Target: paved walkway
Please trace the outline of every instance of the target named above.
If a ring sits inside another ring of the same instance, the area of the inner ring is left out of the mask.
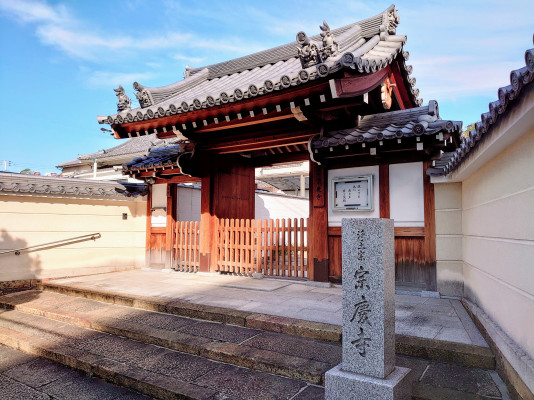
[[[342,291],[340,286],[273,278],[255,279],[244,277],[213,274],[190,274],[186,273],[150,270],[134,270],[87,276],[54,280],[54,282],[87,288],[101,289],[126,294],[157,297],[166,300],[183,300],[197,304],[216,306],[332,324],[341,325],[342,317]],[[458,299],[426,298],[415,295],[397,294],[395,298],[396,302],[396,334],[489,347]]]

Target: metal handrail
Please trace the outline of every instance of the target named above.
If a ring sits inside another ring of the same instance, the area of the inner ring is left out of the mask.
[[[74,242],[76,243],[87,240],[95,240],[101,238],[101,233],[91,233],[93,234],[88,234],[80,236],[49,242],[31,246],[15,249],[3,251],[0,251],[0,255],[12,253],[16,255],[20,255],[22,251],[38,248],[42,248],[39,250],[44,250],[51,247],[56,247],[52,245],[65,245]]]

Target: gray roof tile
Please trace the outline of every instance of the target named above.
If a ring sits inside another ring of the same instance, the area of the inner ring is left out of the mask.
[[[188,70],[184,80],[171,85],[151,89],[135,82],[134,87],[146,95],[149,99],[142,107],[105,117],[98,117],[99,123],[118,124],[162,117],[210,107],[266,94],[274,90],[283,90],[311,80],[320,79],[343,68],[347,68],[362,73],[373,73],[385,67],[399,56],[405,70],[411,72],[411,67],[404,64],[409,54],[402,51],[407,36],[395,35],[398,18],[394,6],[390,6],[387,10],[376,16],[332,31],[339,45],[339,54],[328,58],[324,63],[303,69],[296,50],[297,46],[295,42],[239,58],[201,68]],[[408,88],[411,92],[414,103],[421,104],[417,90],[413,88],[412,81],[408,79]],[[309,39],[319,41],[318,35]]]
[[[437,134],[442,131],[451,132],[461,132],[462,123],[458,121],[442,120],[439,115],[438,104],[434,100],[429,102],[429,106],[424,106],[411,109],[388,112],[364,116],[356,128],[327,132],[311,141],[312,149],[316,149],[339,146],[361,142],[373,142],[385,139],[385,140],[416,136]]]
[[[92,180],[67,178],[37,176],[22,174],[0,172],[0,195],[44,196],[61,197],[90,198],[123,200],[127,197],[143,195],[147,194],[147,188],[145,184],[141,183],[116,182]]]
[[[158,167],[172,167],[177,165],[177,159],[181,152],[181,146],[179,145],[166,146],[168,147],[155,148],[150,151],[146,157],[138,157],[127,163],[123,164],[123,172],[128,173],[126,172]]]
[[[475,123],[475,128],[467,133],[467,137],[462,137],[462,143],[455,152],[449,153],[442,157],[443,161],[435,166],[428,174],[436,176],[449,174],[459,167],[463,161],[476,147],[479,142],[487,135],[491,134],[494,125],[508,114],[510,109],[512,109],[526,87],[531,87],[534,80],[534,48],[525,51],[525,66],[519,69],[510,71],[510,85],[497,89],[498,100],[489,103],[489,111],[481,114],[481,120]]]

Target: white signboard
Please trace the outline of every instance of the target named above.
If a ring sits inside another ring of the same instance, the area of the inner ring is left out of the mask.
[[[372,197],[373,189],[373,182],[372,175],[366,175],[364,176],[332,178],[332,207],[334,211],[345,211],[364,210],[366,211],[373,210],[373,201]]]

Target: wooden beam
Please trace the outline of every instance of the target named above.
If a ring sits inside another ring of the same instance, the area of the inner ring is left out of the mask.
[[[425,233],[424,232],[424,227],[394,227],[394,237],[424,237]],[[328,227],[328,236],[341,236],[341,227]]]
[[[273,113],[266,116],[261,115],[256,117],[245,117],[245,118],[219,124],[215,126],[207,128],[203,128],[195,130],[195,133],[204,133],[223,130],[248,126],[282,120],[289,119],[293,118],[293,114],[287,114],[281,115],[277,112],[276,115],[272,115]]]
[[[186,183],[194,183],[201,182],[201,178],[193,177],[185,175],[173,175],[175,176],[161,177],[156,178],[156,184],[165,183],[181,184]]]
[[[406,109],[408,109],[416,106],[412,100],[404,81],[399,65],[399,59],[397,58],[389,67],[392,73],[392,78],[396,85],[395,92],[396,98],[400,107],[402,103],[402,106]],[[401,55],[397,57],[403,57]]]
[[[293,136],[288,137],[287,133],[242,140],[225,140],[224,142],[214,143],[205,146],[203,150],[210,151],[214,151],[221,154],[228,153],[236,153],[244,151],[248,151],[257,150],[295,144],[306,144],[311,136],[317,133],[315,129],[314,130],[297,133]]]
[[[261,167],[270,166],[277,164],[290,162],[303,161],[309,161],[309,154],[306,150],[305,152],[295,153],[290,153],[267,155],[254,157],[252,160],[253,165],[257,168]]]
[[[159,128],[165,126],[177,126],[195,121],[207,120],[209,126],[216,122],[209,123],[215,118],[219,118],[230,113],[236,114],[240,112],[244,112],[248,114],[248,110],[265,108],[278,104],[285,103],[291,101],[296,102],[296,99],[302,99],[307,98],[324,93],[328,90],[328,81],[313,81],[290,90],[276,91],[267,95],[251,98],[233,103],[229,103],[204,109],[148,120],[119,124],[113,124],[112,127],[122,139],[129,137],[127,133],[138,132],[151,131],[155,128]],[[183,134],[188,137],[188,133],[186,130]],[[294,118],[292,112],[290,118]]]
[[[390,72],[388,67],[372,74],[360,75],[355,75],[350,77],[333,80],[335,85],[333,89],[335,89],[337,97],[341,98],[348,97],[355,97],[369,92],[381,84],[388,74]]]

